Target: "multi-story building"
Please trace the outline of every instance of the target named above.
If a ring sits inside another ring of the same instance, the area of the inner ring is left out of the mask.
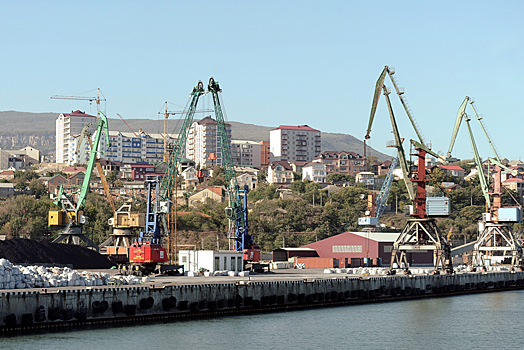
[[[164,137],[160,134],[151,134],[141,131],[136,135],[130,132],[109,131],[110,146],[108,148],[105,141],[105,137],[103,134],[100,143],[99,150],[103,158],[114,162],[131,163],[157,163],[163,161],[164,149]],[[171,141],[176,139],[177,135],[169,135]]]
[[[271,161],[275,160],[279,160],[291,162],[300,161],[311,161],[321,153],[321,132],[306,125],[294,126],[286,126],[282,125],[277,128],[270,131],[270,143]]]
[[[366,162],[365,158],[358,154],[354,152],[342,151],[326,151],[321,154],[312,161],[314,162],[318,162],[326,165],[327,174],[334,173],[338,173],[355,176],[359,173],[366,170]]]
[[[261,149],[261,167],[265,167],[269,166],[271,160],[270,153],[271,155],[270,148],[270,141],[260,141]]]
[[[222,147],[217,128],[217,121],[208,116],[198,121],[193,123],[190,128],[187,141],[186,152],[186,157],[202,167],[209,165],[223,166],[222,153]],[[227,137],[230,143],[231,141],[231,124],[225,123]]]
[[[294,179],[293,172],[291,165],[286,161],[273,161],[268,168],[267,181],[271,184],[288,184],[293,183]]]
[[[257,168],[260,168],[261,164],[261,149],[262,145],[257,142],[250,141],[232,140],[231,143],[231,151],[233,163],[234,165],[243,166],[249,166]]]
[[[63,113],[58,116],[55,123],[56,125],[56,163],[67,163],[71,165],[77,163],[76,154],[75,155],[78,136],[81,132],[84,126],[91,123],[89,130],[92,134],[96,128],[96,117],[77,110],[67,114]]]

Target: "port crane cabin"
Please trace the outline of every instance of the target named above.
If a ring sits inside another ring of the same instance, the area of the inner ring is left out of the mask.
[[[473,265],[486,266],[487,260],[497,256],[504,256],[505,252],[510,252],[511,262],[512,267],[523,266],[523,250],[512,230],[512,223],[521,222],[521,207],[516,199],[517,207],[502,207],[502,193],[501,174],[502,168],[516,176],[516,171],[508,168],[501,163],[498,153],[474,105],[470,97],[466,96],[458,111],[447,155],[447,160],[456,160],[451,155],[462,120],[466,123],[468,133],[480,184],[486,205],[486,211],[483,215],[480,224],[478,237],[473,246]],[[470,123],[471,117],[465,112],[468,104],[471,106],[482,130],[496,158],[488,158],[489,163],[493,165],[495,170],[495,175],[491,192],[484,172]]]
[[[386,101],[392,127],[392,131],[395,140],[387,146],[396,148],[408,194],[414,206],[414,211],[397,239],[393,245],[391,262],[388,274],[396,273],[395,267],[404,265],[409,266],[407,259],[407,253],[430,251],[436,251],[436,257],[434,273],[439,273],[444,270],[450,274],[453,270],[451,256],[451,248],[446,236],[440,233],[433,215],[448,215],[450,211],[433,213],[428,210],[426,196],[426,182],[425,156],[428,153],[442,160],[444,159],[432,151],[425,145],[422,135],[403,97],[403,92],[398,87],[396,80],[393,76],[394,71],[386,65],[376,83],[369,121],[365,139],[369,139],[373,122],[381,92],[383,92]],[[417,170],[413,171],[409,168],[403,145],[404,140],[400,135],[389,97],[390,91],[385,84],[386,74],[390,77],[410,121],[420,141],[411,140],[417,159]],[[449,199],[441,197],[443,202],[447,201],[449,209]],[[416,192],[413,188],[412,183],[416,184]]]

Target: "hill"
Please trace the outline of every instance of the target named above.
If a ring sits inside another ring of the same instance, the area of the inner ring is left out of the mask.
[[[45,153],[55,152],[55,121],[59,113],[35,113],[12,111],[0,111],[0,124],[2,128],[0,132],[0,148],[7,149],[17,149],[27,146],[35,147]],[[363,142],[352,135],[346,134],[322,132],[322,151],[344,150],[363,154]],[[109,130],[130,131],[130,128],[136,132],[140,130],[150,133],[163,133],[164,123],[163,118],[155,119],[132,119],[126,120],[129,127],[120,119],[108,118]],[[233,139],[256,141],[269,140],[269,131],[275,127],[262,126],[231,121]],[[177,133],[182,125],[182,119],[169,119],[169,133]],[[391,157],[368,147],[368,155],[376,156],[380,160],[390,159]]]

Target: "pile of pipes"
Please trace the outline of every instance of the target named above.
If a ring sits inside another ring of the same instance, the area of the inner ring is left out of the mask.
[[[80,273],[67,267],[62,267],[25,266],[13,265],[9,260],[1,258],[0,261],[0,289],[46,288],[55,287],[88,286],[101,286],[107,284],[109,277],[108,273],[98,272],[89,272],[85,271]]]

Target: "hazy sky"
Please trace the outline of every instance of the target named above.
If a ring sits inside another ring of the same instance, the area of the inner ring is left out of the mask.
[[[187,103],[191,89],[200,79],[206,84],[211,75],[220,83],[228,120],[267,126],[307,124],[324,132],[349,133],[362,140],[367,127],[375,82],[385,65],[394,66],[399,85],[405,88],[405,96],[424,135],[436,151],[446,153],[458,108],[467,94],[474,98],[501,156],[516,160],[524,155],[519,136],[524,132],[523,108],[521,104],[524,55],[524,1],[305,1],[3,1],[0,5],[2,16],[0,23],[0,109],[33,112],[66,112],[76,109],[94,113],[97,109],[88,102],[49,99],[54,94],[94,96],[99,87],[107,100],[105,107],[108,117],[141,118],[157,119],[165,101],[169,101],[171,110],[181,110]],[[393,139],[386,105],[382,95],[369,144],[374,148],[392,155],[384,141]],[[396,96],[392,94],[393,105],[402,137],[408,140],[415,137]],[[465,126],[460,131],[454,155],[461,158],[471,158],[471,150]],[[481,156],[485,158],[492,154],[475,121],[473,125]],[[198,108],[211,108],[212,102],[208,94]]]

